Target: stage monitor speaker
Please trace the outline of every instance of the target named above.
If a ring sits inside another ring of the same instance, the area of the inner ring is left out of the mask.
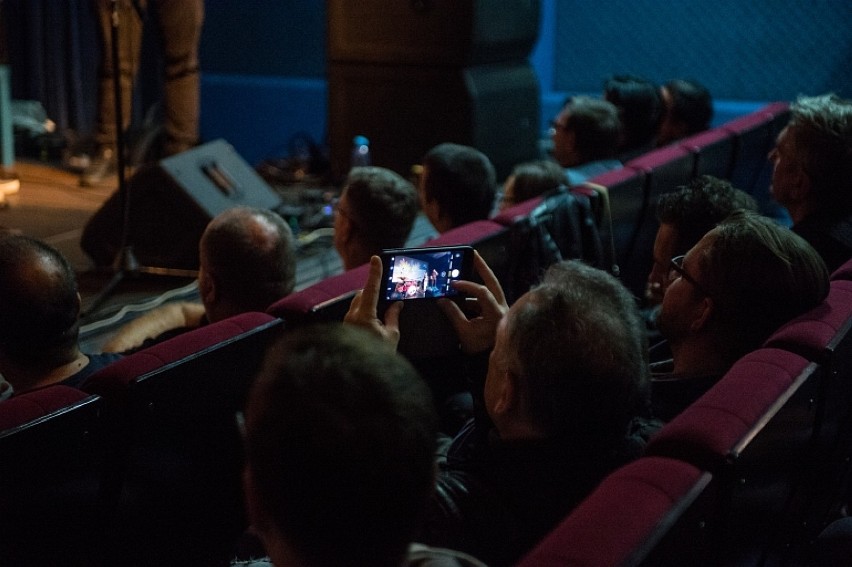
[[[361,133],[370,140],[371,158],[374,165],[390,168],[408,178],[412,165],[419,163],[426,152],[438,143],[453,142],[475,147],[490,157],[500,179],[508,175],[515,164],[537,158],[540,124],[539,84],[534,71],[528,63],[482,65],[460,68],[423,67],[333,63],[328,67],[329,85],[329,135],[333,174],[340,177],[348,171],[353,137]]]
[[[328,0],[327,5],[328,44],[328,61],[334,62],[380,63],[449,66],[467,66],[477,64],[526,60],[538,38],[541,0]]]
[[[128,180],[127,192],[130,202],[129,217],[129,242],[140,265],[154,267],[198,270],[198,242],[208,222],[224,210],[237,206],[276,209],[282,200],[266,183],[237,153],[232,146],[223,140],[216,140],[141,168]],[[124,214],[121,196],[117,190],[88,222],[83,231],[81,247],[97,266],[111,265],[120,250]]]

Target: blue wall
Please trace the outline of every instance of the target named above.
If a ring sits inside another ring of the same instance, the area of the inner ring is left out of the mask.
[[[556,32],[554,51],[555,67],[553,85],[556,90],[600,91],[603,79],[611,73],[633,73],[660,83],[678,77],[694,77],[706,85],[717,98],[740,100],[789,100],[800,94],[817,94],[830,91],[852,97],[852,2],[845,0],[815,0],[804,2],[789,0],[690,0],[663,3],[655,0],[608,0],[604,3],[579,0],[555,0],[554,21]]]
[[[542,85],[542,131],[568,93],[599,93],[604,79],[614,73],[636,73],[659,83],[674,77],[693,77],[708,86],[717,101],[715,124],[747,112],[766,101],[792,99],[799,94],[817,94],[830,91],[852,98],[852,3],[847,0],[817,0],[805,3],[792,0],[689,0],[667,4],[653,0],[608,0],[604,3],[579,0],[541,0],[542,22],[539,42],[530,58]],[[249,163],[284,155],[289,138],[303,130],[322,142],[326,125],[325,40],[325,6],[322,0],[209,0],[202,49],[203,82],[202,135],[207,139],[223,137],[231,142]]]

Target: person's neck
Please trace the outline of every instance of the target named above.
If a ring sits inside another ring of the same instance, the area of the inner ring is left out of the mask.
[[[805,218],[817,211],[817,207],[810,202],[806,201],[800,201],[800,202],[788,205],[787,210],[794,225],[802,222]]]
[[[368,247],[358,245],[358,243],[353,241],[348,244],[345,251],[341,256],[345,270],[349,270],[357,267],[369,262],[371,257],[374,253],[378,255],[378,252],[372,252],[366,248]]]
[[[66,361],[49,369],[41,368],[33,368],[27,365],[15,364],[6,364],[3,369],[3,377],[13,386],[14,391],[18,393],[58,383],[72,376],[87,366],[90,358],[77,349]]]
[[[709,341],[699,337],[670,344],[673,362],[673,373],[677,375],[690,376],[701,376],[713,374],[722,374],[728,370],[730,364],[726,357]]]

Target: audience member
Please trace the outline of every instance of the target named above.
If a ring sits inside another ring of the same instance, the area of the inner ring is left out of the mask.
[[[812,97],[800,97],[791,107],[792,114],[789,122],[779,135],[776,144],[769,156],[773,166],[771,194],[789,213],[793,223],[792,229],[810,243],[824,259],[829,270],[833,271],[852,257],[852,100],[842,99],[832,94]]]
[[[467,146],[449,143],[443,143],[431,149],[423,159],[423,169],[419,179],[418,190],[421,208],[435,229],[441,233],[470,222],[488,218],[493,208],[496,190],[496,175],[495,170],[489,158],[477,149]]]
[[[669,282],[670,262],[673,257],[685,254],[693,246],[708,232],[735,210],[740,209],[757,211],[757,203],[750,195],[732,186],[728,181],[705,175],[697,178],[673,191],[660,196],[657,205],[657,218],[660,223],[653,248],[653,265],[648,277],[646,298],[650,304],[659,304]]]
[[[412,543],[433,490],[437,421],[429,389],[406,360],[363,330],[339,324],[332,326],[304,328],[280,339],[269,351],[248,399],[245,423],[246,466],[244,476],[248,513],[274,565],[330,566],[334,565],[371,566],[483,565],[469,556]],[[255,561],[243,564],[269,564]]]
[[[0,239],[0,372],[16,393],[56,383],[78,387],[94,372],[119,358],[117,354],[88,354],[81,351],[78,342],[81,299],[78,291],[75,274],[67,260],[59,251],[40,241],[23,235],[8,235]]]
[[[536,160],[521,163],[515,166],[503,184],[503,192],[499,205],[501,211],[512,206],[556,189],[567,182],[566,174],[558,163],[548,160]]]
[[[368,262],[372,255],[379,254],[382,249],[404,246],[415,220],[418,210],[418,199],[416,190],[412,184],[393,171],[379,167],[356,167],[350,171],[335,210],[334,229],[334,245],[343,262],[344,268],[348,270]]]
[[[713,109],[712,98],[709,91],[702,85],[695,80],[675,79],[668,82],[660,87],[660,97],[663,104],[662,118],[659,125],[656,142],[658,146],[663,146],[708,129],[713,116]]]
[[[610,78],[604,82],[604,99],[614,104],[618,109],[622,129],[618,150],[618,157],[623,163],[653,148],[659,122],[664,108],[657,87],[646,79],[629,75],[618,75]]]
[[[440,304],[459,335],[463,350],[471,354],[491,350],[485,380],[471,389],[480,410],[453,440],[438,476],[437,490],[423,541],[469,552],[491,565],[511,565],[552,528],[613,469],[638,455],[642,443],[631,435],[631,426],[646,404],[647,371],[644,337],[633,297],[613,276],[574,260],[554,265],[548,270],[541,285],[527,292],[508,310],[502,289],[493,273],[477,253],[474,264],[485,285],[457,281],[456,288],[477,300],[479,314],[469,319],[454,302],[442,299]],[[367,285],[355,298],[345,320],[369,328],[393,344],[399,338],[398,321],[402,301],[389,306],[383,323],[376,318],[376,300],[381,282],[381,259],[373,257]]]
[[[565,169],[569,185],[577,185],[598,174],[622,167],[622,163],[615,158],[618,151],[620,128],[618,109],[610,102],[583,96],[577,96],[569,98],[557,117],[552,123],[551,133],[554,158]]]
[[[176,302],[151,311],[122,327],[104,346],[104,352],[126,352],[139,349],[208,323],[215,322],[246,312],[263,311],[273,303],[291,292],[294,288],[296,263],[292,231],[281,217],[270,210],[246,207],[234,207],[221,213],[211,220],[201,237],[199,246],[200,266],[198,282],[201,303]]]
[[[742,356],[760,347],[772,332],[784,323],[819,304],[828,294],[828,272],[820,256],[804,239],[773,221],[752,212],[736,211],[709,232],[683,256],[674,257],[670,263],[670,283],[665,293],[658,319],[659,328],[671,347],[672,360],[652,367],[652,400],[656,417],[667,422],[703,394]]]

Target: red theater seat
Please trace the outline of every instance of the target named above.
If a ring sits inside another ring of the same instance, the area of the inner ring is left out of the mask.
[[[267,313],[285,320],[288,328],[316,322],[342,321],[347,311],[352,298],[356,292],[364,287],[369,271],[369,265],[365,264],[358,267],[320,281],[302,290],[292,293],[276,302],[267,309]]]
[[[241,408],[268,343],[276,337],[283,326],[281,320],[264,313],[247,313],[182,334],[131,355],[96,373],[82,386],[88,391],[104,396],[106,420],[113,435],[110,440],[111,472],[107,493],[116,504],[116,516],[110,524],[109,540],[116,563],[171,564],[190,561],[206,565],[225,560],[246,526],[241,480],[243,462],[241,437],[234,416]]]
[[[852,280],[852,259],[850,259],[831,274],[831,280]]]
[[[806,514],[807,498],[802,495],[814,490],[813,482],[805,482],[804,468],[813,465],[813,443],[819,426],[815,401],[822,383],[820,366],[797,355],[782,350],[765,348],[746,355],[734,365],[716,385],[663,428],[649,443],[646,454],[680,459],[713,473],[720,483],[721,498],[727,513],[720,526],[719,550],[724,564],[747,564],[766,554],[783,554],[802,537],[802,519]],[[787,539],[779,540],[782,533]]]
[[[646,457],[626,465],[610,475],[558,526],[518,563],[518,567],[602,567],[638,565],[649,559],[651,565],[695,565],[712,563],[712,551],[709,547],[709,535],[713,527],[711,486],[712,475],[684,462],[660,457]]]
[[[693,153],[695,157],[695,165],[693,173],[693,177],[704,175],[710,175],[722,179],[728,179],[733,161],[734,139],[730,133],[722,128],[716,128],[689,137],[682,140],[679,145]]]
[[[766,341],[766,345],[796,352],[824,366],[822,387],[815,397],[814,403],[817,412],[819,428],[814,450],[815,454],[814,462],[820,466],[810,475],[813,483],[823,489],[810,496],[810,515],[807,519],[807,524],[816,528],[824,526],[837,515],[848,501],[852,456],[852,280],[832,280],[827,298],[821,305],[783,325]]]
[[[101,398],[67,386],[54,385],[13,396],[0,404],[0,477],[4,486],[0,493],[0,565],[76,565],[93,564],[99,558],[103,535],[101,529],[107,510],[100,495],[105,451],[102,443]]]

